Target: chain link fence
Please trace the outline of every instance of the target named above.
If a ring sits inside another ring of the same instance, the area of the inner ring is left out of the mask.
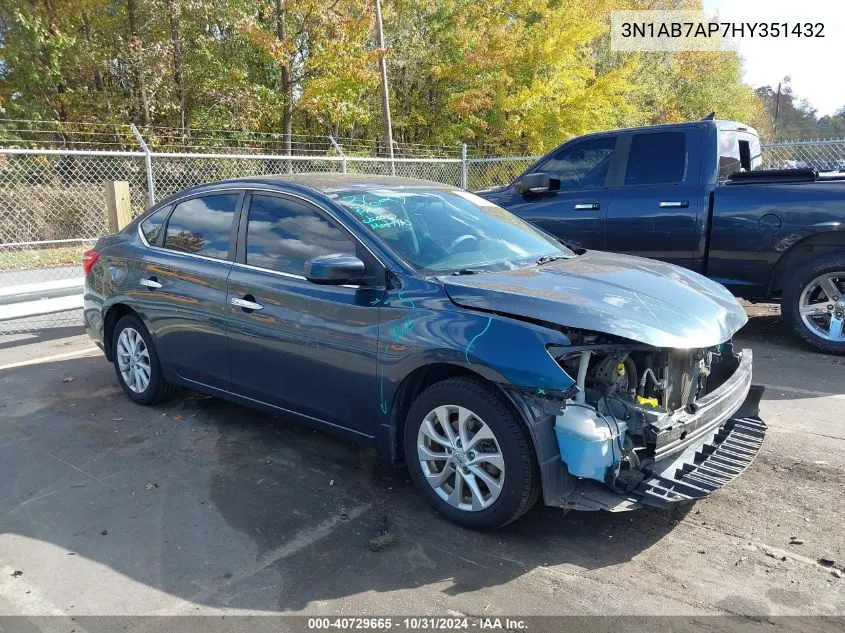
[[[351,158],[347,160],[347,173],[389,175],[428,180],[458,186],[462,186],[462,159],[450,158],[397,159],[393,162],[382,160]]]
[[[505,157],[467,157],[466,152],[431,146],[396,146],[394,161],[379,155],[384,149],[377,142],[327,137],[293,137],[289,143],[281,135],[230,133],[215,147],[213,134],[201,131],[184,132],[127,126],[82,124],[77,128],[64,124],[46,132],[34,125],[0,121],[0,334],[29,331],[58,326],[78,326],[81,322],[82,255],[107,229],[106,182],[128,181],[133,215],[141,213],[154,200],[159,200],[191,186],[229,178],[291,173],[322,172],[392,175],[432,180],[476,191],[509,183],[538,159],[531,156]],[[811,167],[823,171],[845,169],[845,140],[830,141],[783,142],[763,146],[765,168]],[[289,145],[293,154],[278,153]]]
[[[143,155],[125,152],[101,153],[78,150],[64,152],[52,150],[2,149],[0,153],[0,333],[42,329],[46,327],[79,326],[82,276],[81,257],[107,229],[105,182],[119,180],[129,181],[133,211],[140,212],[148,202]],[[21,319],[11,318],[17,315],[27,315]]]
[[[361,157],[288,157],[284,155],[246,155],[152,154],[151,162],[156,199],[160,200],[191,186],[225,179],[278,174],[289,174],[323,172],[340,172],[373,175],[392,175],[430,180],[460,186],[462,160],[455,158],[390,159]]]
[[[821,172],[830,171],[845,171],[845,140],[817,140],[815,141],[787,141],[770,144],[763,146],[763,161],[764,167],[771,169],[802,168],[811,168]]]
[[[144,128],[143,132],[132,126],[111,126],[56,124],[53,129],[41,130],[29,122],[0,122],[0,335],[81,324],[82,256],[108,228],[105,182],[128,181],[133,217],[153,203],[191,186],[232,178],[290,173],[323,172],[393,175],[432,180],[460,186],[466,182],[465,162],[446,147],[396,146],[394,160],[366,154],[384,151],[377,143],[345,139],[343,148],[333,137],[294,137],[290,144],[293,155],[277,153],[286,140],[280,135],[225,134],[213,147],[214,134],[195,130],[189,137],[167,129]]]
[[[505,185],[511,182],[535,162],[540,157],[530,156],[517,157],[471,158],[467,160],[467,187],[471,192]]]

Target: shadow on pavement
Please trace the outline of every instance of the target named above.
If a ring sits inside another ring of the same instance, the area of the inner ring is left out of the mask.
[[[42,328],[37,330],[17,333],[0,334],[0,350],[18,347],[35,343],[59,340],[79,335],[84,333],[84,328],[81,326],[67,326],[63,327]]]
[[[142,584],[197,604],[272,611],[301,609],[314,602],[370,592],[385,592],[444,582],[443,592],[453,595],[502,584],[547,565],[567,564],[590,571],[628,561],[666,535],[688,509],[623,513],[569,513],[538,506],[521,520],[496,532],[478,533],[459,528],[433,514],[409,484],[405,471],[385,467],[371,451],[283,419],[184,391],[168,404],[153,408],[136,407],[121,393],[109,364],[100,357],[0,370],[0,532],[41,540],[106,566]],[[386,521],[397,542],[374,553],[367,546]]]
[[[792,333],[781,317],[779,306],[759,304],[745,307],[749,314],[749,321],[734,338],[739,347],[752,347],[754,354],[754,383],[768,385],[762,400],[807,400],[845,393],[845,356],[824,353],[805,343]]]

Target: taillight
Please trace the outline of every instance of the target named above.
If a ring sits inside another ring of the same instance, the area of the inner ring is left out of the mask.
[[[82,263],[84,274],[87,276],[94,265],[98,261],[99,257],[99,252],[94,250],[90,250],[83,253]]]

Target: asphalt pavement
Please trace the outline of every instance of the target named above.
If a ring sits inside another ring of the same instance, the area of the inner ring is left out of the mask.
[[[676,615],[731,614],[759,619],[780,615],[845,615],[845,538],[842,495],[845,478],[845,358],[812,352],[786,334],[775,308],[760,307],[737,340],[755,351],[755,382],[767,385],[760,414],[770,428],[760,456],[742,476],[703,502],[664,511],[644,510],[619,514],[564,512],[539,506],[517,522],[496,532],[482,533],[461,529],[433,514],[414,491],[404,472],[381,465],[373,452],[279,418],[186,391],[167,404],[149,409],[132,404],[120,390],[112,367],[78,330],[0,338],[0,615],[382,614],[453,615],[463,616],[593,614]],[[387,547],[371,552],[371,540],[387,531],[392,535]]]

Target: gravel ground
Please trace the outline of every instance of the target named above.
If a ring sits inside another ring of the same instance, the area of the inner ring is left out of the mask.
[[[739,479],[704,501],[670,510],[623,513],[568,513],[538,506],[519,522],[493,533],[476,533],[455,527],[431,513],[411,487],[404,472],[385,468],[371,452],[272,416],[185,392],[168,404],[153,409],[134,406],[120,391],[112,368],[84,337],[0,339],[0,615],[214,614],[243,613],[494,615],[616,614],[673,615],[731,614],[759,618],[781,615],[845,614],[845,537],[842,520],[845,436],[845,359],[809,351],[786,335],[776,309],[757,306],[738,341],[755,349],[755,382],[768,385],[760,411],[770,429],[759,457]]]

